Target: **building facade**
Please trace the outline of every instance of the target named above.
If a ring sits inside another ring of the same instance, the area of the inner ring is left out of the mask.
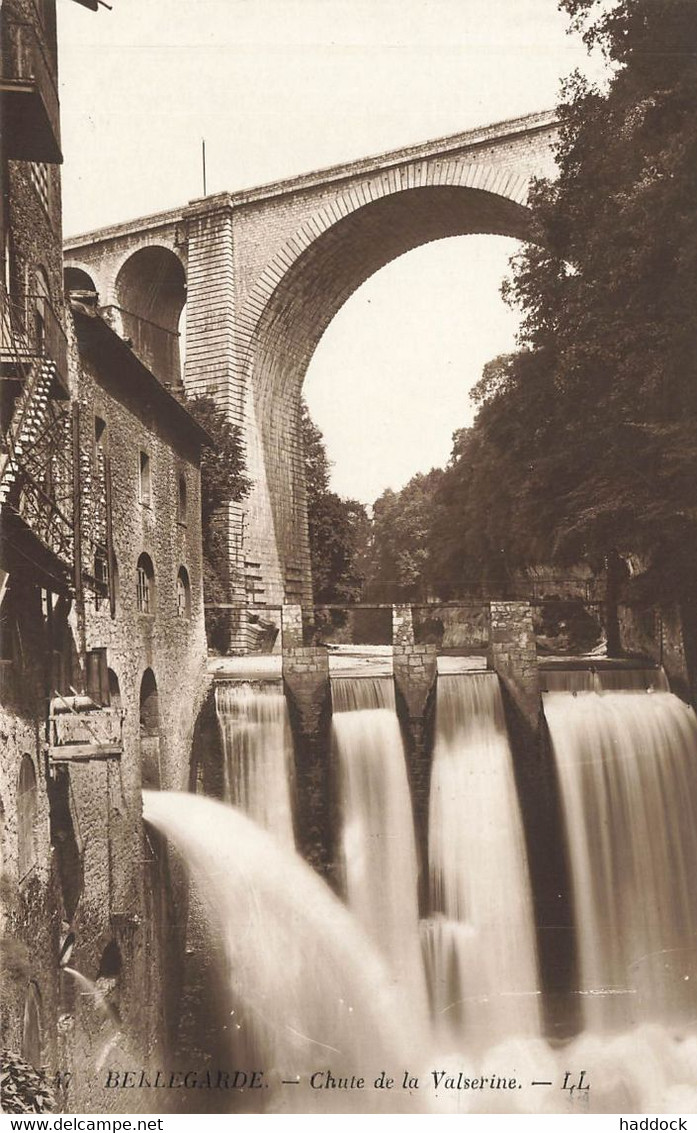
[[[186,889],[163,845],[142,826],[142,787],[187,790],[196,715],[206,689],[206,650],[203,614],[200,484],[200,448],[209,440],[182,403],[150,372],[82,294],[67,305],[63,278],[55,0],[6,0],[2,5],[2,126],[1,305],[0,596],[0,914],[1,954],[0,1043],[34,1067],[47,1066],[59,1109],[77,1112],[130,1108],[130,1100],[105,1087],[103,1066],[124,1059],[137,1066],[161,1065],[168,1034],[176,1030],[176,980],[186,918]],[[97,0],[76,0],[96,11]]]

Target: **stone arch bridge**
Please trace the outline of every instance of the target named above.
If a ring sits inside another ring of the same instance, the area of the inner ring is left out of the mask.
[[[554,175],[555,114],[540,113],[322,170],[258,188],[206,197],[182,207],[76,237],[65,243],[67,288],[97,291],[100,309],[163,382],[184,383],[187,393],[210,392],[242,430],[253,491],[243,505],[233,505],[230,513],[231,598],[241,606],[311,603],[312,593],[299,413],[302,384],[310,359],[325,329],[344,302],[372,274],[403,253],[438,238],[475,233],[507,235],[524,239],[529,235],[528,193],[531,177]],[[182,340],[185,344],[185,362],[179,357]]]

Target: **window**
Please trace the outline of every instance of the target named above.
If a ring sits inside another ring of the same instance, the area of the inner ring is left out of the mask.
[[[178,487],[178,520],[180,524],[185,525],[187,521],[187,487],[186,478],[183,474],[179,476]]]
[[[42,1053],[43,1043],[42,1045],[41,999],[37,984],[32,980],[29,984],[25,997],[22,1039],[22,1056],[30,1065],[37,1068],[41,1066],[43,1061]]]
[[[142,504],[146,506],[151,506],[151,481],[150,460],[149,456],[145,451],[140,451],[140,499]]]
[[[177,614],[179,618],[189,618],[191,611],[190,588],[188,573],[183,565],[179,570],[177,578],[176,588],[177,602]]]
[[[152,562],[148,555],[144,553],[139,557],[137,565],[137,608],[140,613],[149,614],[155,614],[155,593],[154,572]]]
[[[106,451],[107,431],[106,421],[99,416],[95,415],[94,422],[94,468],[95,472],[98,476],[102,475],[104,466],[104,460]]]
[[[87,694],[95,704],[106,707],[110,706],[110,690],[107,663],[107,653],[106,648],[98,648],[86,652],[86,678]]]
[[[46,348],[46,323],[49,317],[50,293],[47,275],[43,267],[37,267],[35,275],[35,292],[33,296],[35,343],[38,353],[43,353]]]
[[[36,859],[35,838],[35,827],[37,812],[37,789],[36,776],[32,759],[26,754],[21,757],[17,796],[18,828],[18,857],[19,875],[20,881],[30,871],[35,864]]]
[[[108,595],[109,589],[108,564],[107,553],[100,548],[95,555],[94,566],[95,588],[95,609],[99,610],[104,597]]]
[[[50,181],[49,166],[45,163],[40,163],[34,162],[29,164],[30,179],[36,193],[45,211],[49,214],[50,208]]]

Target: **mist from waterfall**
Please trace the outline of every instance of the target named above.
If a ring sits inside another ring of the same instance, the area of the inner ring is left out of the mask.
[[[330,1071],[335,1077],[366,1074],[376,1069],[409,1065],[423,1039],[407,996],[398,994],[388,970],[347,908],[301,858],[236,809],[216,800],[185,793],[144,791],[144,819],[169,838],[186,862],[207,913],[210,928],[225,955],[228,977],[219,987],[234,1049],[238,1005],[242,1003],[254,1029],[254,1041],[263,1045],[265,1083],[278,1087],[280,1079],[292,1083],[272,1096],[260,1093],[260,1105],[299,1111],[355,1109],[356,1097],[352,1092],[316,1091],[308,1100],[307,1079],[312,1074]],[[383,1098],[371,1091],[371,1106],[414,1109],[414,1099]],[[304,1082],[302,1088],[291,1085],[297,1076]]]
[[[697,1000],[697,896],[693,879],[697,872],[697,724],[693,711],[665,691],[660,670],[555,673],[552,687],[574,689],[543,696],[553,745],[572,877],[580,973],[578,986],[586,1022],[582,1033],[557,1050],[544,1039],[526,846],[498,679],[494,674],[439,676],[431,775],[428,846],[429,914],[419,927],[417,897],[419,867],[405,754],[391,678],[331,678],[333,753],[338,774],[340,863],[345,903],[300,859],[287,837],[292,821],[292,749],[279,685],[242,682],[217,689],[216,699],[225,745],[227,805],[193,795],[145,792],[144,817],[172,841],[186,863],[204,909],[213,952],[225,958],[215,991],[224,1021],[221,1033],[233,1065],[262,1065],[270,1088],[257,1100],[229,1099],[233,1107],[254,1105],[256,1112],[373,1112],[634,1113],[691,1112],[697,1105]],[[522,1087],[506,1094],[436,1089],[432,1070],[467,1075],[513,1073]],[[364,1075],[366,1091],[313,1091],[309,1075],[328,1071],[335,1076]],[[419,1075],[420,1090],[386,1093],[371,1085],[380,1070],[397,1075],[408,1066]],[[585,1067],[593,1092],[584,1098],[559,1092],[566,1069]],[[431,1017],[423,1006],[428,983]]]

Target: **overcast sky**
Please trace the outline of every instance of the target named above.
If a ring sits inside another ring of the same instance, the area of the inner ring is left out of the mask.
[[[562,77],[586,62],[585,51],[552,0],[111,0],[114,10],[95,14],[67,0],[59,0],[64,216],[66,235],[177,205],[202,194],[201,139],[206,138],[208,192],[242,188],[554,106]],[[497,292],[515,242],[501,238],[463,237],[434,243],[403,256],[378,273],[352,296],[327,330],[309,369],[305,391],[313,416],[326,436],[336,491],[371,503],[385,487],[400,488],[412,474],[447,461],[452,431],[472,419],[468,391],[487,359],[514,346],[517,317],[503,305]]]

